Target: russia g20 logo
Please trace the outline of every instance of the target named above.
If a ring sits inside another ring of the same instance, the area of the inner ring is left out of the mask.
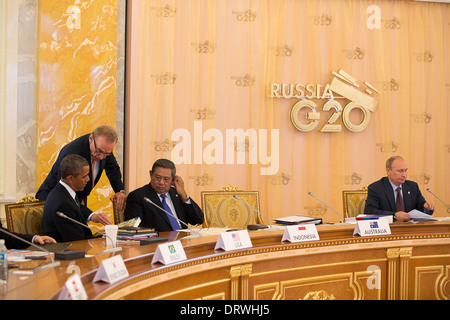
[[[377,101],[371,95],[378,92],[377,88],[364,81],[365,91],[362,92],[357,80],[347,73],[342,70],[338,72],[332,72],[334,78],[330,84],[323,85],[319,84],[299,84],[271,83],[270,94],[271,98],[295,98],[300,100],[292,106],[290,113],[290,120],[294,127],[300,131],[304,132],[308,132],[316,129],[321,118],[321,113],[318,109],[317,103],[310,99],[321,100],[327,100],[321,109],[327,113],[332,112],[326,123],[320,130],[322,132],[342,132],[342,126],[338,120],[342,117],[342,122],[347,129],[353,132],[360,132],[367,128],[370,121],[371,113],[375,111]],[[359,110],[362,115],[358,122],[351,115],[353,110]],[[344,106],[337,100],[348,100]],[[300,117],[301,112],[305,115],[301,121]]]

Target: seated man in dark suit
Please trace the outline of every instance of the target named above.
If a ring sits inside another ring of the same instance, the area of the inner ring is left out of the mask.
[[[43,245],[47,243],[57,243],[54,239],[48,236],[44,236],[27,234],[22,234],[5,230],[17,236],[34,244]],[[5,245],[7,249],[24,249],[30,246],[26,243],[21,241],[7,234],[0,231],[0,239],[5,239]],[[4,229],[1,222],[0,223],[0,229]]]
[[[36,198],[42,201],[47,199],[48,194],[58,183],[61,178],[59,169],[62,159],[69,154],[76,154],[81,156],[87,160],[89,168],[88,174],[90,181],[83,189],[77,191],[77,194],[82,204],[87,205],[87,198],[90,193],[99,180],[104,169],[108,178],[115,193],[111,198],[115,198],[117,201],[116,206],[120,211],[126,198],[120,168],[114,156],[113,151],[118,139],[116,131],[111,126],[99,126],[92,133],[84,135],[71,142],[62,148],[50,172],[36,193]]]
[[[407,177],[407,165],[405,160],[399,156],[393,156],[387,160],[386,165],[387,176],[369,185],[368,190],[368,196],[366,200],[364,214],[393,215],[397,221],[408,221],[410,218],[407,212],[416,209],[420,211],[431,215],[435,209],[434,204],[426,201],[420,191],[417,183],[406,179]]]
[[[62,159],[59,167],[61,179],[50,192],[45,202],[42,221],[43,233],[52,237],[59,242],[68,242],[92,238],[92,232],[88,229],[65,218],[58,216],[56,212],[61,212],[71,218],[85,224],[89,221],[100,223],[105,225],[112,223],[106,213],[94,213],[88,208],[81,204],[76,192],[84,189],[85,185],[89,182],[89,163],[82,157],[75,154],[71,154]]]
[[[125,219],[128,220],[137,217],[141,218],[141,227],[145,227],[154,228],[158,231],[169,231],[187,228],[184,224],[180,223],[161,210],[144,200],[145,197],[149,199],[154,203],[168,211],[187,224],[202,224],[205,216],[200,208],[187,194],[184,187],[184,183],[181,177],[176,175],[176,168],[172,161],[165,159],[159,159],[154,163],[150,172],[150,183],[129,193],[124,214]]]

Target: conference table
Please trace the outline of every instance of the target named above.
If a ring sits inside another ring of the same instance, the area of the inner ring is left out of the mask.
[[[186,259],[172,264],[151,263],[159,243],[140,246],[138,242],[117,242],[123,249],[117,252],[98,254],[106,249],[105,238],[99,238],[73,242],[67,250],[81,250],[86,252],[86,257],[74,260],[60,261],[60,265],[34,274],[26,274],[10,271],[7,290],[1,294],[1,299],[63,299],[62,291],[68,278],[75,274],[79,275],[88,297],[93,300],[126,299],[138,300],[145,299],[262,300],[332,299],[343,300],[353,299],[374,300],[428,299],[437,300],[450,299],[450,221],[422,221],[418,222],[397,222],[390,224],[391,234],[380,236],[353,236],[354,224],[316,225],[320,240],[293,243],[282,241],[284,229],[249,231],[252,247],[244,249],[227,251],[215,248],[219,235],[191,236],[185,232],[162,232],[159,237],[166,237],[170,241],[180,240],[186,255]],[[128,272],[128,277],[114,283],[93,280],[103,261],[120,254]]]

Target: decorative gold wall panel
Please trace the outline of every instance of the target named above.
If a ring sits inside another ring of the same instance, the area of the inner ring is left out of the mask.
[[[61,148],[79,136],[92,132],[95,127],[106,124],[116,127],[117,52],[117,0],[80,1],[66,0],[57,1],[43,0],[39,2],[38,37],[38,70],[37,119],[37,175],[36,190],[49,172]],[[112,190],[104,174],[89,198],[88,205],[93,211],[100,210],[110,213],[112,218],[111,205],[109,199]]]

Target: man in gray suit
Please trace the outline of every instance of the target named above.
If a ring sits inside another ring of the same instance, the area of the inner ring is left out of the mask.
[[[368,196],[366,200],[364,214],[393,215],[397,221],[408,221],[410,218],[407,212],[415,209],[431,215],[435,209],[434,204],[425,200],[420,191],[417,183],[406,179],[408,170],[406,162],[401,156],[393,156],[386,161],[386,170],[387,176],[369,185],[368,190]]]

